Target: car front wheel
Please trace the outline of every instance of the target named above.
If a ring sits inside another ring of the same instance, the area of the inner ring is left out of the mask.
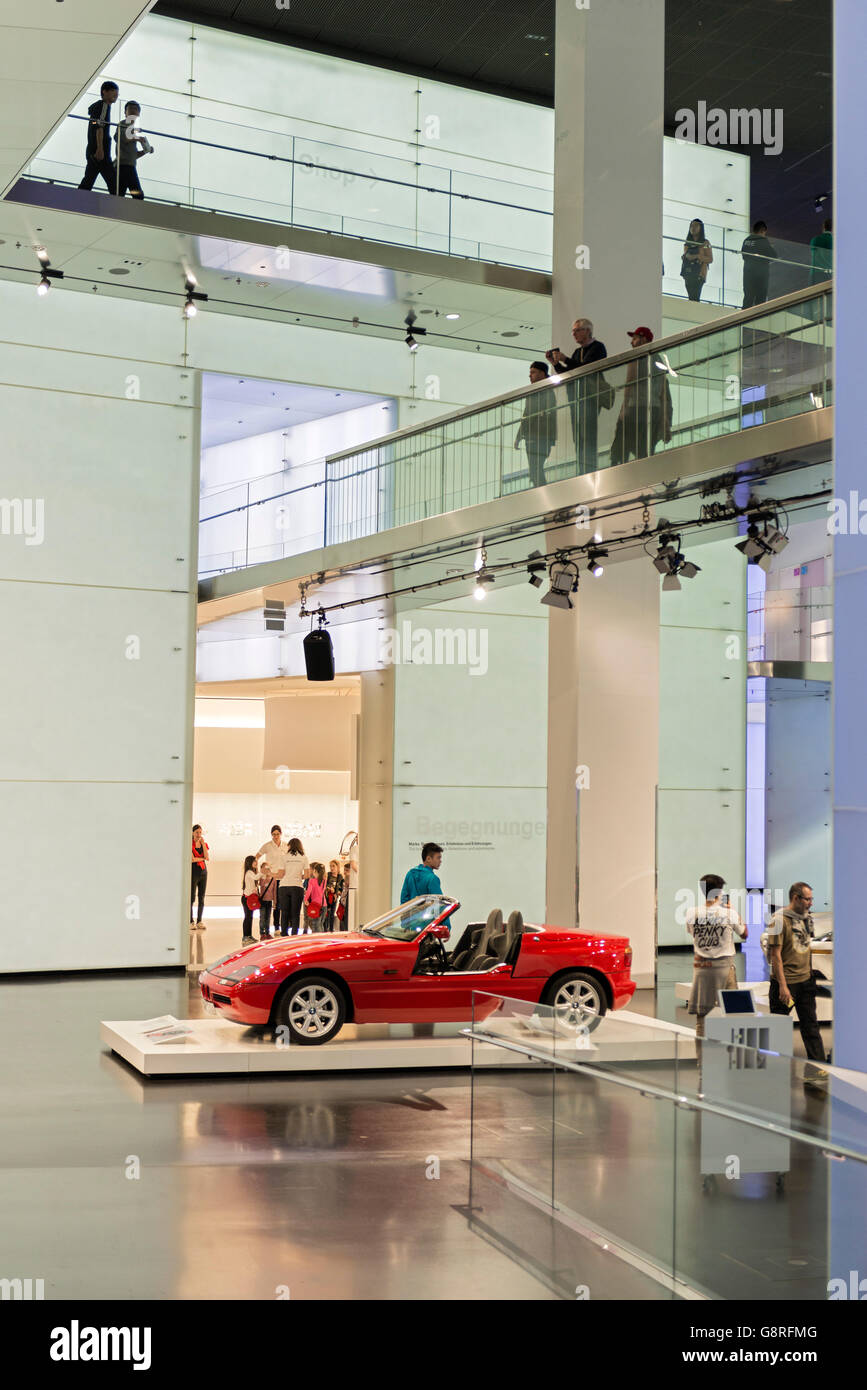
[[[300,978],[289,985],[280,998],[275,1014],[275,1024],[288,1030],[290,1044],[319,1045],[331,1040],[342,1027],[346,1014],[346,1003],[341,989],[329,978],[310,975]]]
[[[591,1031],[597,1027],[607,1011],[607,1000],[602,986],[594,976],[585,972],[573,972],[554,982],[546,992],[543,1002],[552,1007],[558,1021],[575,1028],[584,1027]]]

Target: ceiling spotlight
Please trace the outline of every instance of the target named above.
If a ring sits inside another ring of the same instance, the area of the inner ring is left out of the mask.
[[[447,320],[454,321],[460,319],[460,314],[455,312],[446,314]]]
[[[749,521],[746,538],[737,543],[736,547],[747,559],[749,563],[756,565],[765,572],[769,572],[773,558],[784,550],[789,542],[788,537],[779,527],[775,518],[771,520],[766,516],[761,532],[757,520]]]
[[[675,567],[679,551],[680,537],[672,534],[665,533],[660,536],[657,553],[653,560],[655,568],[662,574],[670,574]]]
[[[64,279],[64,272],[50,268],[50,261],[46,249],[39,247],[36,252],[39,263],[40,277],[36,289],[39,296],[44,297],[51,287],[52,279]]]
[[[600,561],[608,556],[608,549],[596,548],[592,548],[588,554],[588,558],[587,571],[595,578],[600,577],[604,572],[603,567]]]
[[[693,579],[701,568],[692,562],[686,560],[681,550],[681,537],[673,532],[664,531],[659,537],[658,551],[653,560],[654,566],[663,576],[662,591],[673,591],[681,589],[681,578]]]
[[[539,551],[534,551],[528,558],[528,566],[529,582],[533,587],[538,588],[542,586],[543,580],[542,576],[547,572],[548,566],[544,558]]]
[[[549,591],[541,600],[541,604],[562,609],[573,609],[570,594],[578,591],[579,570],[573,561],[559,561],[552,564],[549,571],[550,583]]]
[[[487,568],[487,555],[486,548],[482,546],[477,569],[476,580],[473,592],[474,598],[480,601],[486,599],[489,587],[496,582],[496,576]]]
[[[411,307],[406,316],[404,321],[407,331],[405,342],[411,352],[417,352],[419,345],[417,338],[425,335],[427,331],[424,327],[415,327],[417,316]]]
[[[754,561],[764,553],[762,544],[759,538],[759,529],[757,525],[751,523],[748,528],[747,537],[736,544],[736,548],[749,560]]]
[[[183,319],[191,319],[198,313],[196,301],[206,302],[208,298],[207,294],[198,291],[196,277],[187,271],[184,282],[185,298],[182,313]]]

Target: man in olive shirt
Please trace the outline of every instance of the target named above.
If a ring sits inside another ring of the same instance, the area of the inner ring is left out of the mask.
[[[823,1063],[827,1060],[816,1015],[816,985],[813,977],[811,947],[813,936],[813,923],[810,911],[813,901],[812,888],[804,882],[797,882],[790,887],[788,907],[774,914],[768,925],[768,956],[771,973],[769,996],[770,1012],[787,1016],[793,1003],[807,1056],[812,1060]]]

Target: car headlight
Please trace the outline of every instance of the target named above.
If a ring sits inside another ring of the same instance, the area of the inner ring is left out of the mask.
[[[237,950],[221,958],[210,964],[206,965],[203,969],[208,972],[217,973],[220,967],[228,961],[233,959],[238,955]]]
[[[234,983],[239,982],[261,973],[260,967],[255,966],[242,966],[221,976],[221,982],[230,982]]]

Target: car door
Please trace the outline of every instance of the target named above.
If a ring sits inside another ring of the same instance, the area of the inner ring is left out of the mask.
[[[399,992],[403,1021],[434,1022],[470,1022],[482,1007],[486,1015],[494,1005],[483,1006],[478,998],[479,992],[494,994],[512,994],[512,970],[508,964],[499,964],[483,972],[429,973],[411,975]]]

